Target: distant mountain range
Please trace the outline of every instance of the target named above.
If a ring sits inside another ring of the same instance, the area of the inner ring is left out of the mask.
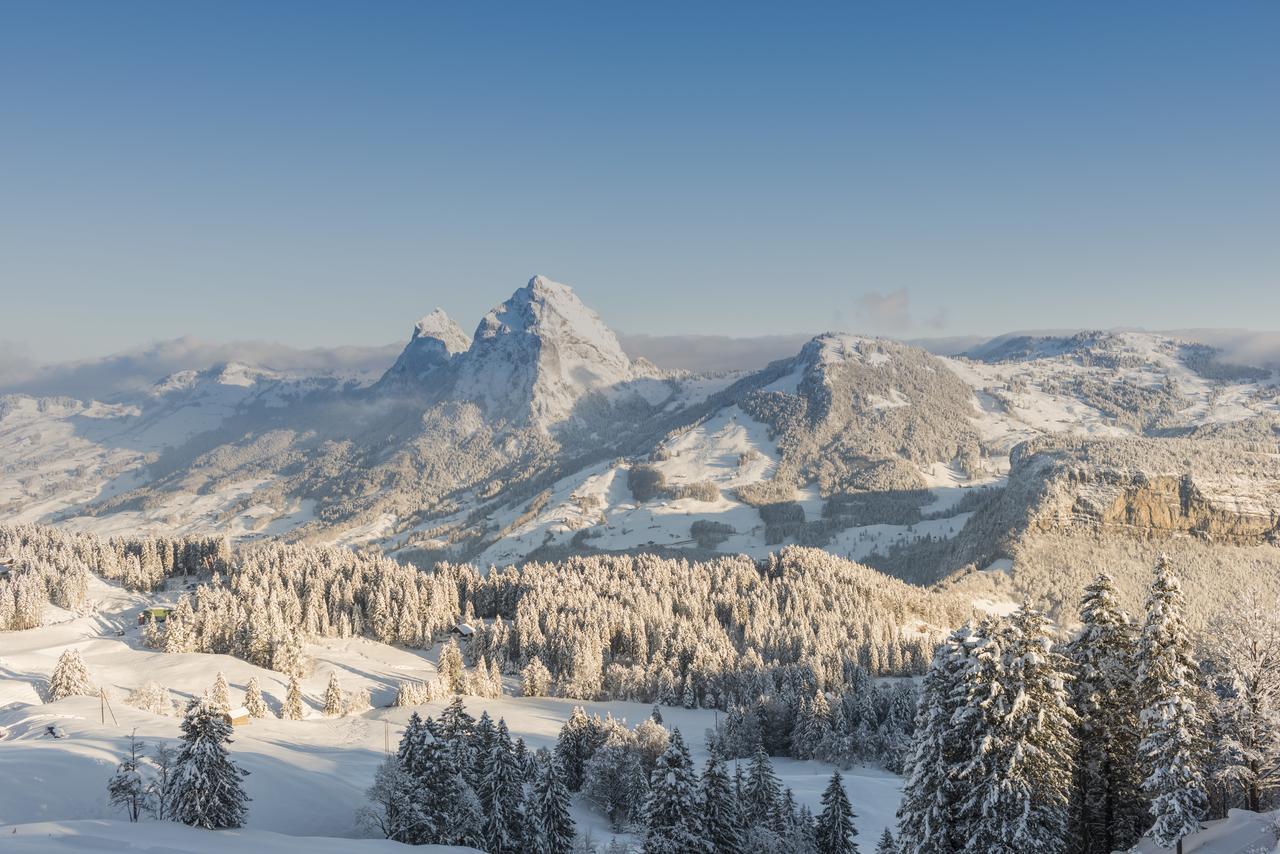
[[[790,542],[820,546],[912,580],[931,581],[1014,563],[1030,539],[1072,531],[1139,542],[1189,538],[1272,551],[1280,530],[1280,479],[1275,474],[1280,428],[1280,388],[1272,369],[1232,363],[1216,348],[1147,332],[1002,336],[948,357],[887,339],[825,333],[759,370],[698,373],[663,369],[628,354],[615,334],[566,286],[537,276],[483,318],[470,337],[438,308],[421,319],[391,367],[379,375],[265,369],[232,362],[174,373],[144,390],[90,399],[9,395],[0,399],[0,520],[47,521],[98,531],[223,532],[237,538],[273,536],[375,546],[415,560],[469,560],[496,564],[605,551],[651,551],[695,557],[740,552],[761,556]]]

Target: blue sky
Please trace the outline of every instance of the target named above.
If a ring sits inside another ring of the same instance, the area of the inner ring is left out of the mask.
[[[84,357],[183,334],[218,340],[263,339],[295,345],[380,344],[406,337],[415,317],[440,304],[466,328],[535,272],[569,283],[614,327],[630,332],[750,335],[841,328],[906,337],[1076,326],[1280,328],[1280,3],[1024,3],[663,4],[10,2],[0,13],[0,343],[43,361]]]

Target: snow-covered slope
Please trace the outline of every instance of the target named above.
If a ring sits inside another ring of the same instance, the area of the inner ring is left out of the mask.
[[[2,827],[4,852],[15,854],[59,854],[70,851],[151,854],[237,854],[249,851],[259,854],[386,854],[416,852],[423,854],[478,854],[475,849],[446,846],[409,846],[385,840],[359,840],[304,836],[291,836],[256,830],[209,831],[166,822],[131,823],[121,820],[81,820],[77,821],[40,822]]]
[[[202,694],[223,671],[238,701],[250,677],[257,677],[268,705],[278,714],[288,684],[285,676],[228,656],[201,654],[163,654],[142,647],[136,616],[154,601],[171,602],[177,592],[152,597],[128,592],[94,578],[91,584],[92,612],[81,617],[59,612],[41,628],[3,634],[0,664],[0,851],[6,851],[12,824],[53,823],[18,830],[29,841],[50,832],[66,846],[28,850],[62,851],[79,842],[72,834],[108,840],[121,834],[110,825],[77,825],[59,831],[63,822],[120,818],[107,802],[106,782],[123,755],[130,732],[150,743],[178,738],[178,718],[141,711],[123,702],[129,691],[153,680],[168,688],[179,702]],[[327,848],[267,835],[352,838],[365,835],[354,817],[388,745],[394,750],[412,708],[387,708],[401,680],[430,680],[441,650],[409,650],[355,637],[309,644],[304,652],[314,663],[312,675],[300,681],[308,714],[305,720],[257,719],[235,731],[231,754],[250,774],[245,783],[250,803],[247,840],[261,841],[267,851],[394,850],[372,842]],[[636,724],[650,715],[651,707],[645,704],[516,697],[516,679],[511,677],[501,698],[465,698],[468,712],[506,719],[513,738],[523,738],[531,750],[552,746],[575,705]],[[845,772],[846,788],[859,816],[860,839],[873,839],[893,823],[903,780],[879,769],[856,767]],[[40,695],[62,649],[79,649],[96,684],[106,687],[112,703],[108,709],[95,697],[74,697],[42,705]],[[817,762],[778,758],[774,766],[783,784],[793,789],[798,801],[816,811],[833,766]],[[665,726],[682,730],[700,769],[707,757],[703,734],[715,724],[716,712],[704,709],[663,708]],[[335,672],[343,690],[368,689],[375,709],[339,718],[326,718],[319,712],[327,681]],[[579,829],[604,846],[611,836],[605,816],[578,797],[572,807]],[[135,838],[165,845],[189,844],[183,831],[144,830]],[[420,714],[438,716],[442,701],[415,707]],[[57,724],[67,737],[51,739],[45,729]],[[249,849],[212,847],[191,850],[218,852]]]

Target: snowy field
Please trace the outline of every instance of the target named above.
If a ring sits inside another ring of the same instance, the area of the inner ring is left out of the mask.
[[[153,599],[93,579],[94,614],[78,617],[53,609],[42,628],[0,635],[0,844],[2,851],[113,850],[224,851],[236,850],[371,851],[382,848],[322,848],[300,840],[293,850],[276,836],[252,837],[262,848],[198,847],[209,834],[181,837],[182,829],[141,829],[136,839],[126,826],[84,822],[123,818],[107,803],[106,782],[124,753],[130,732],[149,743],[178,739],[178,718],[140,711],[122,702],[130,690],[153,680],[168,688],[179,702],[206,691],[221,670],[232,686],[232,701],[237,704],[247,680],[255,675],[272,710],[278,712],[287,687],[280,675],[228,656],[159,653],[141,647],[136,616]],[[316,665],[311,676],[301,682],[309,716],[303,721],[257,720],[236,730],[231,754],[250,774],[244,784],[251,799],[247,830],[290,836],[361,837],[354,815],[388,746],[393,751],[412,708],[379,708],[343,718],[326,718],[317,710],[330,674],[336,672],[343,690],[369,689],[375,707],[391,703],[398,681],[433,676],[437,651],[407,650],[361,639],[327,641],[306,648]],[[553,746],[561,726],[576,705],[635,724],[649,716],[651,706],[624,702],[592,703],[560,699],[505,696],[491,699],[467,698],[467,711],[505,718],[513,736],[523,738],[531,750]],[[845,773],[845,786],[858,817],[859,838],[870,847],[885,827],[892,826],[903,780],[875,768],[853,768]],[[70,645],[80,651],[96,683],[106,687],[112,699],[109,709],[96,698],[75,697],[44,705],[40,695],[60,652]],[[832,765],[776,757],[773,765],[784,786],[792,787],[798,801],[817,811]],[[715,724],[716,712],[663,707],[664,724],[685,734],[699,771],[707,758],[703,734]],[[578,799],[573,809],[579,830],[603,846],[612,838],[605,817]],[[423,714],[438,715],[443,702],[416,707]],[[110,847],[123,835],[136,849]],[[66,738],[51,738],[46,728],[59,726]],[[5,844],[20,837],[28,848],[14,849]],[[9,839],[14,826],[31,824]]]
[[[465,854],[476,849],[447,846],[408,846],[384,840],[357,840],[290,836],[255,830],[206,831],[168,822],[131,824],[123,821],[101,820],[42,822],[4,828],[0,848],[8,854],[56,854],[60,852],[110,852],[114,854],[177,852],[184,854],[237,854],[242,851],[257,854],[383,854],[390,852],[421,852],[425,854]]]

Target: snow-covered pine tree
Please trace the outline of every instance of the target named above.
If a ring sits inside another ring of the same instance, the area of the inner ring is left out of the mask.
[[[523,800],[523,772],[516,763],[513,747],[505,720],[500,719],[496,727],[493,746],[490,752],[479,794],[486,819],[484,829],[486,849],[490,854],[519,854],[523,849],[524,818],[521,811]]]
[[[281,717],[286,720],[302,720],[305,713],[300,687],[296,675],[290,675],[284,704]]]
[[[644,854],[689,854],[706,850],[697,795],[697,781],[690,756],[679,730],[675,729],[671,734],[668,748],[658,759],[649,781],[649,795],[644,807],[647,830],[643,848]]]
[[[162,647],[163,651],[171,654],[191,652],[195,649],[194,627],[195,615],[189,597],[183,595],[179,600],[177,606],[166,616],[164,637]]]
[[[559,734],[555,750],[556,759],[560,764],[565,775],[565,782],[571,793],[581,789],[584,781],[584,766],[592,750],[590,739],[590,723],[582,707],[575,706]]]
[[[159,623],[151,616],[147,616],[143,631],[143,642],[146,647],[153,649],[162,649],[164,644],[164,632]]]
[[[853,820],[855,816],[846,794],[840,774],[835,771],[821,797],[823,808],[816,820],[816,841],[819,854],[852,854],[859,849],[853,839],[857,832]]]
[[[228,683],[222,671],[217,671],[215,681],[209,694],[209,704],[212,709],[223,714],[229,713],[231,709],[230,691]]]
[[[1078,756],[1073,808],[1073,835],[1079,837],[1079,854],[1104,854],[1133,847],[1146,829],[1145,802],[1140,790],[1141,776],[1137,769],[1138,715],[1135,678],[1137,664],[1136,631],[1128,615],[1120,608],[1111,576],[1103,573],[1085,588],[1080,611],[1082,630],[1066,650],[1075,670],[1070,693],[1078,721]]]
[[[655,766],[659,758],[668,748],[670,736],[667,730],[660,724],[647,717],[634,728],[635,747],[647,777]]]
[[[883,832],[877,843],[875,854],[899,854],[899,847],[890,830],[887,826]]]
[[[1045,615],[1026,604],[999,627],[981,630],[969,675],[968,708],[972,724],[969,759],[961,768],[960,778],[968,787],[961,813],[961,831],[967,837],[964,850],[973,854],[1014,854],[1028,851],[1055,854],[1065,851],[1074,768],[1076,718],[1067,698],[1068,661],[1054,650]]]
[[[550,672],[542,662],[538,656],[534,655],[521,671],[521,696],[532,697],[546,696],[550,691],[552,680]]]
[[[776,832],[780,830],[779,813],[778,809],[781,792],[779,780],[774,772],[768,754],[760,746],[750,761],[741,802],[741,807],[745,821],[748,826],[766,827]]]
[[[123,809],[130,822],[137,822],[145,806],[147,798],[147,788],[140,769],[141,755],[146,746],[144,742],[138,741],[135,734],[130,734],[128,754],[119,765],[107,785],[109,801],[111,805]]]
[[[700,811],[703,833],[709,848],[709,854],[735,854],[740,850],[740,838],[741,830],[738,806],[725,763],[713,750],[706,763],[700,783],[699,798]]]
[[[816,820],[807,805],[801,805],[798,810],[794,829],[788,841],[789,851],[795,854],[818,854],[816,830]]]
[[[74,648],[68,648],[60,655],[50,679],[48,690],[49,701],[52,702],[72,696],[88,696],[96,694],[97,690],[92,683],[86,666],[79,651]]]
[[[338,680],[336,672],[331,672],[323,699],[323,714],[329,717],[343,716],[345,708],[344,695]]]
[[[476,720],[466,712],[461,696],[454,695],[448,705],[442,710],[438,726],[439,737],[445,744],[451,767],[465,776],[474,789],[475,784],[474,769],[476,765],[476,757],[473,742]]]
[[[593,752],[584,767],[584,780],[581,790],[586,799],[596,805],[609,819],[614,830],[619,831],[642,808],[647,789],[647,779],[630,733],[622,730],[610,733],[603,744]]]
[[[270,711],[262,695],[256,676],[249,678],[246,688],[244,706],[251,716],[255,718],[265,718],[270,715]]]
[[[434,736],[416,711],[411,714],[398,746],[396,758],[402,773],[397,779],[404,792],[395,799],[401,806],[391,824],[392,831],[389,838],[408,844],[422,844],[434,840],[437,829],[436,814],[441,804],[440,792],[445,781],[432,778],[437,763],[430,754],[436,749]],[[435,796],[428,801],[428,794]]]
[[[470,780],[484,803],[485,782],[496,736],[494,724],[487,710],[483,710],[474,726],[470,739],[470,752],[473,762],[470,772]]]
[[[1207,802],[1200,744],[1204,723],[1198,701],[1200,693],[1199,671],[1192,658],[1191,643],[1182,615],[1182,590],[1168,557],[1160,555],[1146,604],[1146,615],[1139,642],[1138,697],[1141,708],[1140,724],[1142,736],[1138,751],[1145,778],[1141,787],[1151,802],[1150,813],[1155,822],[1148,833],[1161,848],[1176,847],[1181,854],[1183,839],[1201,828]]]
[[[457,694],[462,693],[464,688],[463,679],[464,665],[462,655],[454,638],[450,637],[442,649],[438,662],[437,669],[448,687],[450,693]]]
[[[485,825],[485,818],[479,796],[461,772],[457,772],[452,775],[449,797],[449,811],[446,832],[442,839],[443,843],[453,845],[481,849],[485,843],[484,833]],[[453,765],[449,760],[446,745],[446,765]]]
[[[570,797],[563,780],[563,773],[556,761],[552,760],[539,771],[529,794],[526,810],[527,829],[526,847],[533,854],[571,854],[575,835],[575,824],[569,811]]]
[[[804,700],[800,706],[792,741],[792,754],[798,758],[805,759],[817,758],[823,746],[827,744],[831,734],[831,710],[825,694],[819,691],[815,693],[814,698]]]
[[[175,760],[175,766],[168,782],[168,806],[170,818],[189,825],[209,829],[241,827],[247,814],[249,799],[243,790],[242,780],[248,774],[232,762],[225,745],[231,742],[231,724],[204,700],[194,700],[189,703],[181,725],[183,743]]]
[[[961,752],[951,720],[962,701],[961,680],[967,664],[972,630],[967,626],[956,630],[937,648],[930,668],[924,678],[918,701],[913,748],[906,765],[907,782],[899,812],[899,844],[903,854],[951,854],[959,850],[962,839],[955,826],[955,813],[961,794],[950,772],[959,764]]]
[[[1214,661],[1224,683],[1219,691],[1214,719],[1221,736],[1216,742],[1215,778],[1226,795],[1236,790],[1242,795],[1237,802],[1249,811],[1260,812],[1269,793],[1280,789],[1280,602],[1250,593],[1215,621],[1211,633]]]

